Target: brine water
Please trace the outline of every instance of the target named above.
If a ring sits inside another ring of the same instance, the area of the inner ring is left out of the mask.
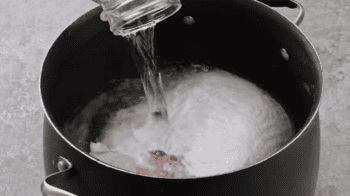
[[[282,107],[272,97],[252,83],[230,73],[219,69],[207,72],[192,73],[190,77],[178,77],[179,82],[170,89],[166,72],[158,70],[157,61],[154,45],[154,36],[155,26],[149,28],[127,36],[127,40],[133,45],[132,55],[141,79],[147,100],[128,109],[118,111],[116,115],[110,118],[102,139],[96,143],[91,141],[91,155],[109,164],[134,172],[150,176],[187,178],[193,176],[201,177],[219,174],[244,168],[275,153],[293,137],[294,131],[293,125]],[[164,91],[161,73],[164,73],[165,87]],[[138,118],[133,118],[131,114],[137,114]]]
[[[154,47],[154,35],[155,25],[145,30],[138,31],[137,33],[126,36],[127,40],[132,44],[135,50],[134,57],[133,57],[136,63],[136,66],[141,78],[143,85],[150,112],[153,120],[168,122],[167,108],[161,74],[157,67],[157,60],[155,56]]]

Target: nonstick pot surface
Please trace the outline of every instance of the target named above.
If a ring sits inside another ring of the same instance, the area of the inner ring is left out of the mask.
[[[219,0],[213,1],[183,0],[181,9],[171,17],[157,24],[155,31],[155,44],[156,54],[160,68],[165,68],[172,62],[181,62],[184,66],[193,63],[211,65],[240,76],[254,83],[271,94],[284,108],[293,122],[297,131],[296,138],[307,128],[311,129],[303,137],[304,142],[315,136],[311,136],[311,130],[319,131],[318,122],[318,114],[316,121],[311,123],[317,112],[319,104],[322,86],[321,70],[317,56],[313,48],[304,35],[289,21],[268,7],[260,5],[253,1],[235,1]],[[92,181],[86,178],[92,178],[100,172],[105,174],[113,172],[119,177],[118,181],[125,187],[125,191],[131,194],[133,190],[127,182],[132,179],[134,185],[144,182],[145,177],[126,174],[114,168],[108,168],[89,156],[89,142],[96,140],[100,133],[72,131],[64,131],[63,127],[67,122],[71,122],[85,106],[102,93],[112,89],[123,82],[125,78],[140,78],[131,55],[132,48],[124,37],[115,36],[110,32],[108,23],[102,22],[99,17],[102,10],[99,6],[80,18],[65,30],[55,42],[48,54],[43,66],[41,80],[41,90],[43,102],[50,124],[46,121],[44,129],[45,166],[47,174],[58,171],[50,163],[59,156],[65,156],[75,160],[75,175],[79,180],[81,189],[89,190],[95,194],[105,193],[114,184],[100,176],[95,184],[104,189],[99,192],[91,190],[87,184]],[[154,191],[149,194],[167,193],[169,187],[192,187],[195,193],[210,194],[227,186],[226,183],[233,179],[240,187],[237,193],[253,193],[259,185],[254,183],[264,177],[263,185],[269,187],[260,193],[271,193],[269,190],[286,184],[287,178],[294,179],[301,177],[305,180],[295,185],[315,183],[300,174],[283,173],[280,178],[272,180],[268,179],[267,165],[260,164],[260,168],[253,167],[236,173],[236,177],[227,175],[217,176],[223,184],[216,184],[217,188],[213,188],[214,184],[213,178],[196,179],[197,183],[192,182],[168,181],[163,183],[164,187],[161,192]],[[55,143],[53,137],[57,141],[58,136],[46,137],[45,131],[55,132],[55,127],[66,140]],[[154,178],[147,178],[148,182],[138,188],[144,191],[148,191],[147,184],[164,182]],[[196,22],[192,25],[185,26],[182,19],[186,16],[192,16]],[[280,53],[283,48],[288,52],[289,60],[285,60]],[[85,134],[85,145],[78,145],[81,134]],[[239,184],[251,181],[251,186],[248,190]],[[294,191],[298,188],[292,187],[275,192]],[[261,171],[261,177],[254,177],[253,172]],[[200,183],[209,185],[201,191],[199,187]],[[70,147],[71,144],[78,146],[81,151]],[[280,157],[276,157],[270,164],[274,161],[281,163]],[[96,108],[90,117],[99,112]],[[315,165],[313,162],[303,169],[310,169],[309,165]],[[54,153],[51,148],[59,146]],[[234,191],[230,189],[220,195]],[[313,153],[318,147],[312,147]],[[286,149],[289,153],[294,152]]]

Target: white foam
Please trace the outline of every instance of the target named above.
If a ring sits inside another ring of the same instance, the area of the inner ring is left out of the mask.
[[[254,163],[263,158],[272,154],[278,150],[292,137],[294,132],[291,122],[281,106],[264,92],[253,84],[227,72],[221,71],[213,71],[193,75],[187,78],[170,91],[166,93],[169,121],[168,125],[151,122],[146,101],[127,110],[119,112],[113,120],[116,125],[109,128],[110,132],[102,142],[112,150],[130,157],[135,163],[152,170],[152,163],[145,160],[149,152],[155,150],[162,150],[168,154],[185,157],[182,161],[185,172],[184,177],[213,175],[241,169]],[[106,162],[111,160],[113,156],[106,158]],[[115,155],[113,159],[119,159]],[[108,146],[107,139],[110,142]],[[92,143],[95,147],[99,147]],[[131,170],[133,168],[125,168]]]

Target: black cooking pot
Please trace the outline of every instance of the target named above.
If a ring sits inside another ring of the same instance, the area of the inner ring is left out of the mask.
[[[180,195],[296,195],[313,195],[317,179],[319,166],[320,134],[318,109],[320,104],[323,80],[321,65],[314,47],[297,26],[303,18],[303,10],[300,4],[294,1],[214,0],[209,1],[197,0],[181,0],[182,8],[171,17],[157,24],[155,32],[156,57],[161,60],[215,65],[219,68],[243,77],[269,92],[284,108],[290,117],[297,131],[293,139],[275,154],[250,167],[237,171],[215,176],[184,179],[155,178],[129,172],[111,166],[89,155],[89,143],[97,137],[96,133],[86,137],[86,146],[77,145],[80,134],[92,134],[78,131],[63,131],[64,124],[74,118],[79,111],[95,97],[114,86],[124,78],[140,78],[131,55],[131,48],[125,38],[113,35],[107,22],[101,21],[100,16],[102,8],[98,7],[86,13],[67,28],[54,43],[46,58],[42,69],[40,85],[42,100],[45,111],[43,134],[44,138],[44,156],[45,170],[47,177],[42,184],[41,188],[44,195],[161,195],[169,194]],[[301,11],[294,24],[268,6],[286,6],[292,8],[298,7]],[[183,18],[190,15],[195,21],[192,25],[184,25]],[[110,80],[118,82],[111,85]]]

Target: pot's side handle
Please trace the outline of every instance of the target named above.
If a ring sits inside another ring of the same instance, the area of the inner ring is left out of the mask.
[[[59,157],[58,168],[60,171],[56,173],[54,173],[48,176],[47,177],[43,182],[41,185],[41,191],[44,196],[78,196],[76,195],[61,189],[55,187],[51,185],[50,186],[50,182],[54,182],[68,176],[70,171],[72,167],[72,164],[66,159],[62,157]]]
[[[294,0],[256,0],[272,7],[288,7],[293,9],[295,8],[299,8],[299,14],[295,20],[292,22],[296,25],[299,26],[301,23],[304,17],[305,13],[305,11],[302,5],[298,2]]]

